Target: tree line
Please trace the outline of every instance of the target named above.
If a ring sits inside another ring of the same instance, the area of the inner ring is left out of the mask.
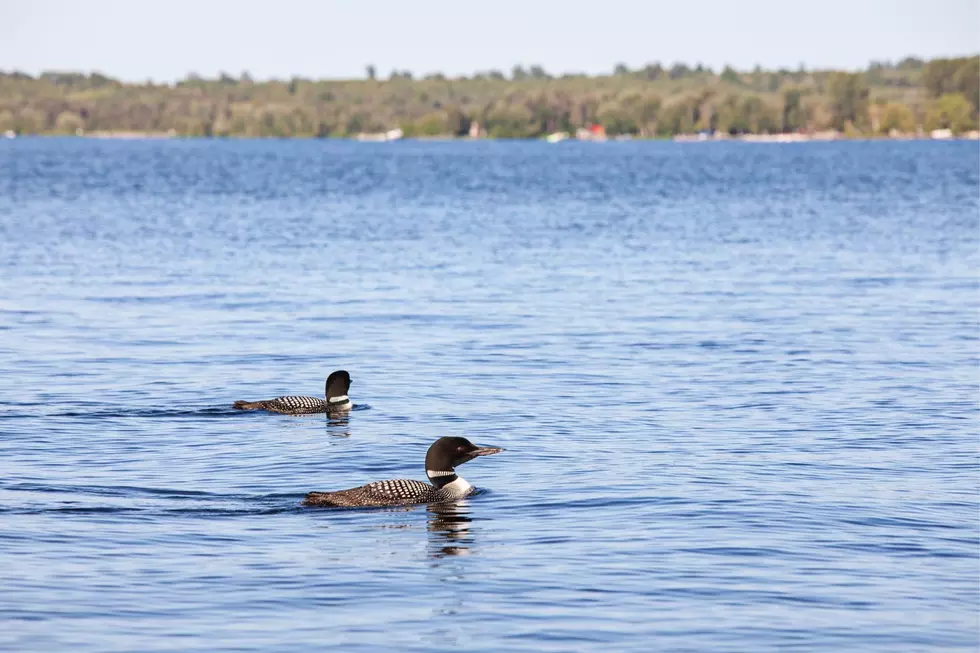
[[[374,66],[367,66],[364,80],[313,80],[297,77],[287,80],[254,81],[248,74],[207,79],[193,74],[174,84],[124,83],[99,73],[47,72],[36,77],[18,72],[0,72],[0,131],[22,134],[73,134],[83,132],[168,132],[184,136],[229,137],[342,137],[400,127],[406,136],[465,136],[476,122],[482,134],[498,138],[534,138],[554,132],[602,124],[608,134],[653,138],[707,131],[734,135],[836,130],[855,136],[874,136],[946,128],[956,133],[977,129],[980,100],[980,56],[927,60],[908,58],[899,62],[873,62],[861,72],[796,69],[738,71],[728,66],[718,72],[702,65],[652,63],[636,70],[619,63],[609,75],[550,74],[540,66],[516,66],[507,74],[494,70],[453,78],[436,73],[417,78],[409,71],[395,70],[382,79]]]

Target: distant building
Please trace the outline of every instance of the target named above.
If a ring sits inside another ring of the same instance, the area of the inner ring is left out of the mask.
[[[576,140],[597,141],[599,142],[607,140],[605,129],[602,125],[596,124],[592,124],[585,128],[580,128],[576,130]]]
[[[385,142],[399,140],[403,137],[403,130],[399,128],[396,128],[385,132],[369,133],[358,133],[355,138],[360,141],[369,142]]]

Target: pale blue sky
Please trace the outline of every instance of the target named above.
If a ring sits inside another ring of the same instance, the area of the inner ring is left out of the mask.
[[[20,70],[34,74],[44,70],[98,71],[127,80],[174,81],[192,71],[210,77],[223,70],[236,75],[246,70],[255,78],[303,76],[317,78],[362,77],[369,62],[385,77],[392,68],[412,70],[416,75],[437,70],[451,75],[495,68],[508,72],[514,64],[541,64],[551,73],[574,71],[593,73],[608,71],[619,61],[635,67],[650,61],[704,63],[718,69],[727,63],[746,70],[758,63],[765,67],[862,68],[871,60],[967,54],[980,50],[980,0],[822,0],[814,3],[785,0],[701,0],[566,2],[548,0],[418,1],[241,0],[237,1],[179,0],[152,2],[113,0],[0,0],[0,70]]]

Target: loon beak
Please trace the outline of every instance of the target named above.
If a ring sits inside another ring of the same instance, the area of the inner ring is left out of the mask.
[[[475,449],[468,453],[474,457],[490,455],[496,454],[505,450],[503,448],[489,447],[482,447]]]

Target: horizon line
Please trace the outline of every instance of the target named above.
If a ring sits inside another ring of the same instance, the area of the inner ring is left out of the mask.
[[[448,80],[462,80],[499,73],[508,81],[515,81],[508,74],[519,68],[527,72],[534,67],[545,73],[544,78],[579,77],[595,78],[616,76],[615,69],[622,64],[631,73],[641,72],[648,66],[661,66],[665,72],[678,65],[685,66],[693,72],[700,66],[703,73],[719,74],[729,68],[740,74],[775,73],[865,72],[875,66],[896,67],[908,60],[916,60],[926,63],[937,60],[970,58],[980,56],[980,51],[927,57],[911,54],[896,60],[888,59],[871,59],[862,67],[812,67],[801,61],[794,67],[764,67],[759,64],[750,69],[739,68],[727,63],[717,69],[702,62],[691,63],[679,60],[668,61],[652,60],[640,66],[631,67],[622,62],[615,62],[605,71],[594,73],[569,70],[558,72],[549,72],[540,64],[515,63],[508,68],[490,68],[454,75],[436,71],[417,73],[406,68],[393,68],[386,73],[380,72],[372,79],[366,72],[374,64],[364,63],[365,76],[318,77],[296,74],[285,77],[272,76],[254,79],[247,69],[236,73],[219,69],[209,74],[190,70],[181,78],[160,79],[149,76],[138,78],[116,76],[98,69],[43,69],[34,73],[16,68],[8,69],[0,68],[0,75],[25,75],[37,80],[45,75],[76,74],[88,77],[99,75],[122,83],[166,85],[195,80],[217,80],[224,76],[238,81],[248,79],[254,83],[262,83],[297,80],[320,82],[343,81],[384,81],[408,74],[414,82],[441,76]]]

